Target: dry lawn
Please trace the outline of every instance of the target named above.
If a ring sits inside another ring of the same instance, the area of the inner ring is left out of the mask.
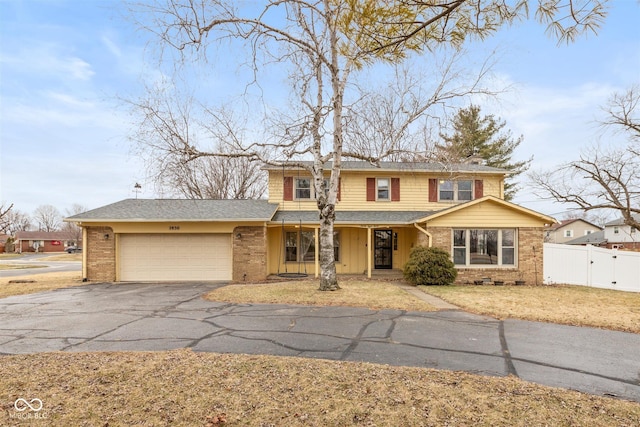
[[[31,264],[9,264],[3,263],[1,264],[0,265],[0,270],[11,270],[28,269],[32,269],[43,268],[47,267],[45,265]]]
[[[75,261],[82,262],[82,253],[74,253],[70,254],[66,253],[60,253],[62,254],[57,254],[37,259],[38,262],[42,262],[63,261]]]
[[[107,426],[150,425],[197,426],[390,426],[395,425],[418,426],[636,426],[640,425],[640,404],[531,384],[513,377],[503,378],[485,377],[464,373],[358,363],[266,356],[225,355],[178,350],[169,352],[141,353],[54,353],[31,355],[3,356],[0,374],[0,425],[23,426],[26,420],[17,418],[13,403],[19,398],[42,400],[41,420],[32,420],[28,425]]]
[[[396,286],[386,282],[360,279],[342,279],[340,283],[341,290],[334,292],[318,291],[318,281],[310,280],[281,282],[262,284],[232,285],[217,289],[206,295],[205,298],[212,301],[244,303],[293,304],[309,305],[366,307],[373,309],[396,309],[412,311],[436,311],[434,307],[409,294]]]
[[[514,318],[563,324],[595,327],[629,332],[640,333],[640,293],[626,292],[578,286],[429,286],[421,286],[424,292],[437,296],[470,312],[501,318]]]
[[[28,294],[51,290],[55,289],[81,285],[81,272],[57,272],[55,273],[48,273],[11,277],[0,278],[0,298],[16,295]],[[11,281],[34,281],[34,283],[8,283]]]

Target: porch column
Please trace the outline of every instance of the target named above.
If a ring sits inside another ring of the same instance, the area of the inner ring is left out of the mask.
[[[86,279],[88,277],[87,274],[87,259],[88,247],[87,228],[83,226],[82,229],[82,279]],[[77,247],[77,243],[76,241],[76,245]]]
[[[367,276],[370,280],[372,273],[372,231],[371,227],[367,227]]]
[[[315,253],[314,257],[315,267],[315,278],[319,278],[319,272],[320,268],[319,263],[319,254],[320,250],[319,239],[319,228],[315,227],[317,228],[314,228],[314,237]]]

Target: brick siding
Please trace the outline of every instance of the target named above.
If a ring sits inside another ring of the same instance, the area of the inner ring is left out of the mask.
[[[262,226],[240,226],[235,228],[232,236],[233,240],[233,280],[237,282],[248,282],[265,280],[267,276],[267,246],[266,227]]]
[[[87,269],[87,275],[86,279],[93,281],[101,281],[112,282],[116,280],[116,269],[115,236],[111,227],[87,227],[87,251],[86,255]],[[104,237],[108,235],[108,239]]]

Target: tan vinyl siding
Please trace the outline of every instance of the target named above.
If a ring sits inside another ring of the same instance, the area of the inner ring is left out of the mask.
[[[408,173],[388,172],[373,173],[376,171],[343,171],[341,175],[341,199],[337,204],[337,210],[355,211],[362,210],[393,210],[398,211],[421,210],[438,210],[457,205],[459,202],[429,202],[429,178],[482,180],[483,195],[502,198],[503,194],[502,175],[474,175],[444,176],[428,173],[412,172]],[[280,204],[282,210],[317,210],[316,200],[303,200],[283,201],[283,189],[284,181],[282,173],[271,171],[269,182],[269,202]],[[399,178],[399,187],[400,201],[387,200],[381,201],[367,201],[367,178]],[[300,173],[299,178],[309,177],[308,174]],[[294,177],[298,177],[297,173]]]
[[[450,213],[431,220],[426,219],[428,225],[434,227],[473,228],[506,228],[529,227],[540,227],[544,226],[544,220],[514,209],[506,207],[497,203],[492,203],[486,202],[472,206],[459,211]]]

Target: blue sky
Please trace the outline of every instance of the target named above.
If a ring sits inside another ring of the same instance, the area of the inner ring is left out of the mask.
[[[39,205],[52,204],[62,212],[76,203],[93,208],[134,196],[134,183],[139,182],[143,187],[138,197],[157,197],[150,182],[146,182],[143,162],[132,153],[129,139],[133,122],[119,98],[132,98],[141,93],[143,84],[157,72],[149,62],[145,62],[146,36],[125,18],[124,6],[120,2],[99,0],[0,0],[0,199],[29,214]],[[635,0],[613,0],[609,17],[596,36],[591,34],[570,45],[560,45],[545,35],[543,26],[531,21],[502,30],[487,42],[474,44],[468,48],[480,57],[497,48],[500,60],[494,68],[495,85],[511,85],[511,90],[495,101],[480,101],[483,113],[492,113],[504,120],[514,136],[524,135],[524,139],[515,156],[524,159],[534,156],[533,169],[548,169],[564,161],[577,159],[582,148],[599,141],[604,145],[625,143],[620,137],[602,133],[595,120],[602,117],[601,107],[614,91],[622,91],[634,83],[640,83],[640,4]],[[561,218],[567,207],[538,200],[525,184],[515,202],[535,210]],[[232,85],[233,75],[218,75],[217,87]],[[222,67],[231,73],[234,67]]]

